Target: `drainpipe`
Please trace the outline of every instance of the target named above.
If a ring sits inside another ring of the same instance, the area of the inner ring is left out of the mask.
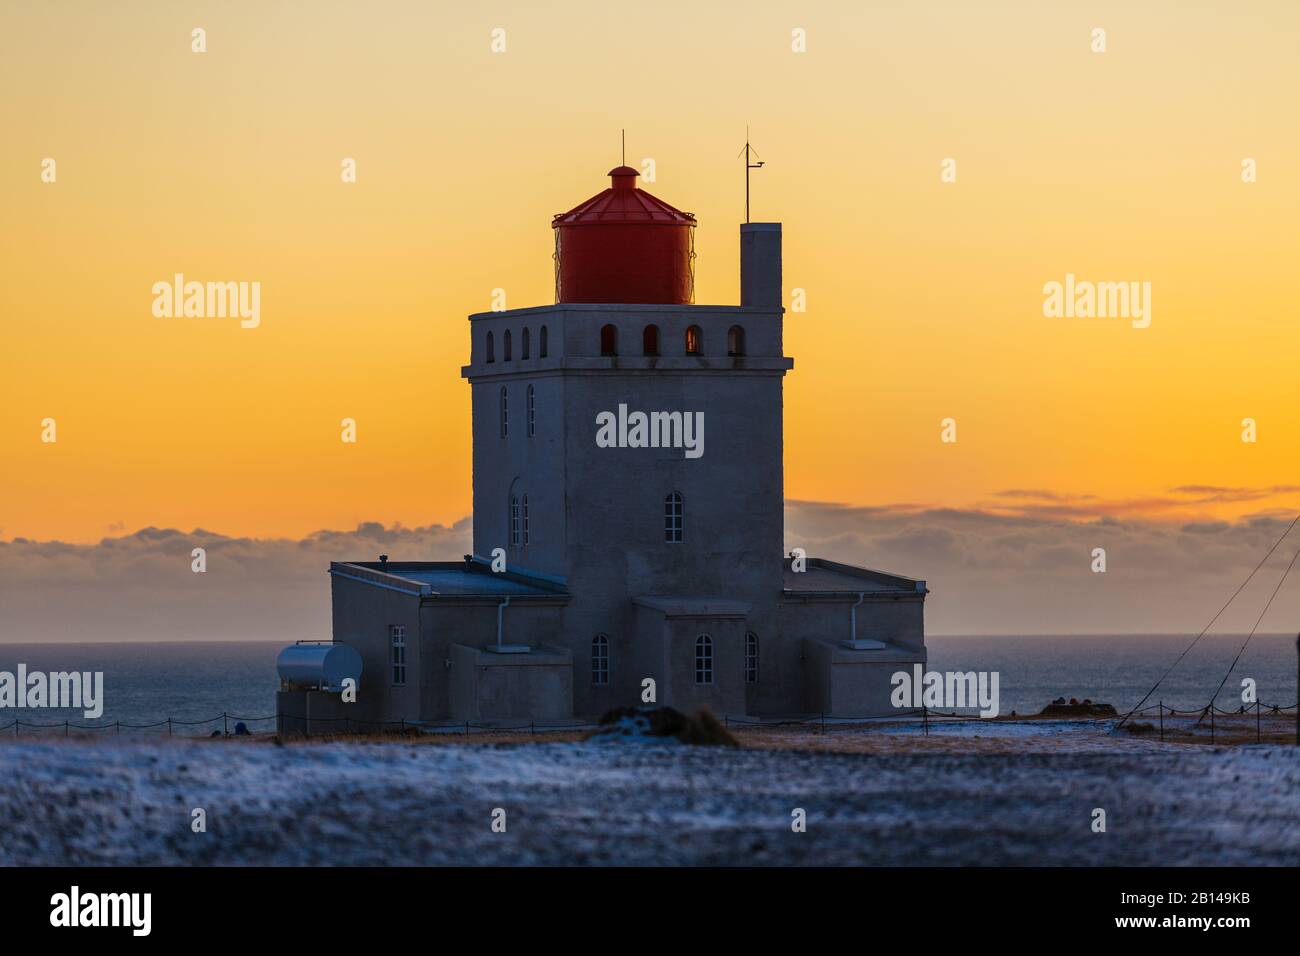
[[[502,647],[503,627],[503,611],[509,605],[511,598],[507,595],[498,607],[497,624],[497,644],[498,650]]]
[[[848,639],[850,643],[856,642],[856,609],[864,602],[865,592],[859,592],[857,601],[850,609],[850,635]]]

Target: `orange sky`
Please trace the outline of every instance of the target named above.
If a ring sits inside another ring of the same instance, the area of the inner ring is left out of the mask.
[[[0,350],[0,536],[87,541],[149,525],[279,537],[370,521],[416,525],[457,520],[470,511],[469,389],[457,374],[468,353],[466,313],[486,309],[497,286],[513,308],[552,301],[550,217],[604,188],[626,126],[629,163],[656,160],[655,194],[698,215],[698,302],[737,301],[737,224],[744,212],[739,151],[747,124],[767,166],[754,177],[754,218],[784,221],[786,290],[807,289],[808,312],[787,315],[786,495],[849,504],[1018,509],[1024,489],[1080,504],[1079,513],[1149,518],[1226,517],[1299,507],[1300,118],[1297,4],[1042,3],[659,3],[642,10],[602,2],[497,5],[490,14],[428,3],[7,3],[0,8],[0,262],[4,348]],[[1153,324],[1043,317],[1041,287],[1069,272],[1082,279],[1151,282]],[[236,320],[154,318],[151,286],[179,272],[198,280],[261,282],[261,326],[242,330]],[[358,444],[339,441],[341,418],[357,419]],[[938,441],[942,418],[958,420],[957,444]],[[1090,53],[1090,29],[1106,28],[1108,52]],[[1240,441],[1242,418],[1258,420],[1259,442]],[[1258,183],[1241,183],[1242,158],[1257,159]],[[344,157],[357,159],[358,183],[339,181]],[[944,157],[957,159],[957,183],[939,182]],[[191,53],[192,28],[207,30],[207,53]],[[506,28],[506,53],[490,52],[492,28]],[[56,419],[58,443],[41,442],[42,419]],[[790,51],[794,27],[807,30],[808,52]],[[56,159],[57,182],[40,181],[44,158]],[[1171,494],[1185,485],[1241,491]]]

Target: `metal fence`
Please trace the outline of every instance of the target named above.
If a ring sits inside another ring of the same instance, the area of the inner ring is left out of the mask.
[[[150,723],[138,724],[116,721],[112,723],[36,722],[16,720],[0,726],[0,734],[12,730],[15,737],[44,735],[71,736],[74,731],[79,735],[111,734],[119,737],[123,731],[152,731],[169,736],[238,736],[254,734],[253,724],[260,734],[276,733],[278,719],[297,722],[306,737],[374,733],[445,733],[469,735],[473,733],[521,733],[539,734],[593,729],[601,725],[595,721],[533,721],[510,724],[463,721],[371,721],[348,717],[324,718],[290,715],[244,716],[225,712],[210,718],[190,721],[172,717]],[[722,715],[720,719],[727,728],[768,728],[817,726],[821,731],[838,726],[883,723],[920,718],[924,733],[928,736],[931,721],[989,721],[979,715],[940,711],[922,707],[880,715],[840,716],[823,714],[764,717]],[[1296,706],[1269,705],[1261,702],[1234,710],[1211,707],[1179,711],[1160,702],[1133,712],[1130,717],[1155,712],[1160,740],[1165,740],[1165,717],[1197,717],[1197,726],[1208,720],[1211,743],[1217,739],[1216,716],[1255,718],[1256,740],[1262,741],[1262,715],[1283,716],[1295,714]],[[998,723],[1027,723],[1055,720],[1086,721],[1101,724],[1121,719],[1117,716],[1069,715],[1045,717],[1038,715],[1014,715],[995,718]]]

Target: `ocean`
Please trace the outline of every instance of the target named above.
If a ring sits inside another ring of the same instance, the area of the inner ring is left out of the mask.
[[[102,717],[88,721],[79,710],[0,707],[0,733],[27,736],[63,734],[65,722],[99,729],[86,732],[128,735],[166,734],[168,717],[174,734],[205,735],[243,721],[253,731],[273,730],[277,680],[275,661],[282,644],[259,642],[197,642],[183,643],[0,645],[0,672],[15,673],[20,662],[30,671],[103,671],[104,705]],[[1111,703],[1122,711],[1136,703],[1190,642],[1191,636],[929,636],[929,670],[999,672],[1001,713],[1035,713],[1058,696]],[[1256,635],[1216,701],[1222,709],[1236,709],[1241,703],[1241,679],[1253,678],[1264,705],[1294,706],[1297,697],[1295,637],[1288,635]],[[1204,707],[1245,638],[1220,635],[1204,637],[1150,699],[1184,711]]]

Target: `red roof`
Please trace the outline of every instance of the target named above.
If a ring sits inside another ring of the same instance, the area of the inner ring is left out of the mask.
[[[692,213],[682,211],[638,188],[635,181],[639,174],[633,167],[619,166],[609,172],[614,185],[594,196],[565,213],[555,214],[552,227],[617,222],[640,222],[696,225],[696,220]]]

